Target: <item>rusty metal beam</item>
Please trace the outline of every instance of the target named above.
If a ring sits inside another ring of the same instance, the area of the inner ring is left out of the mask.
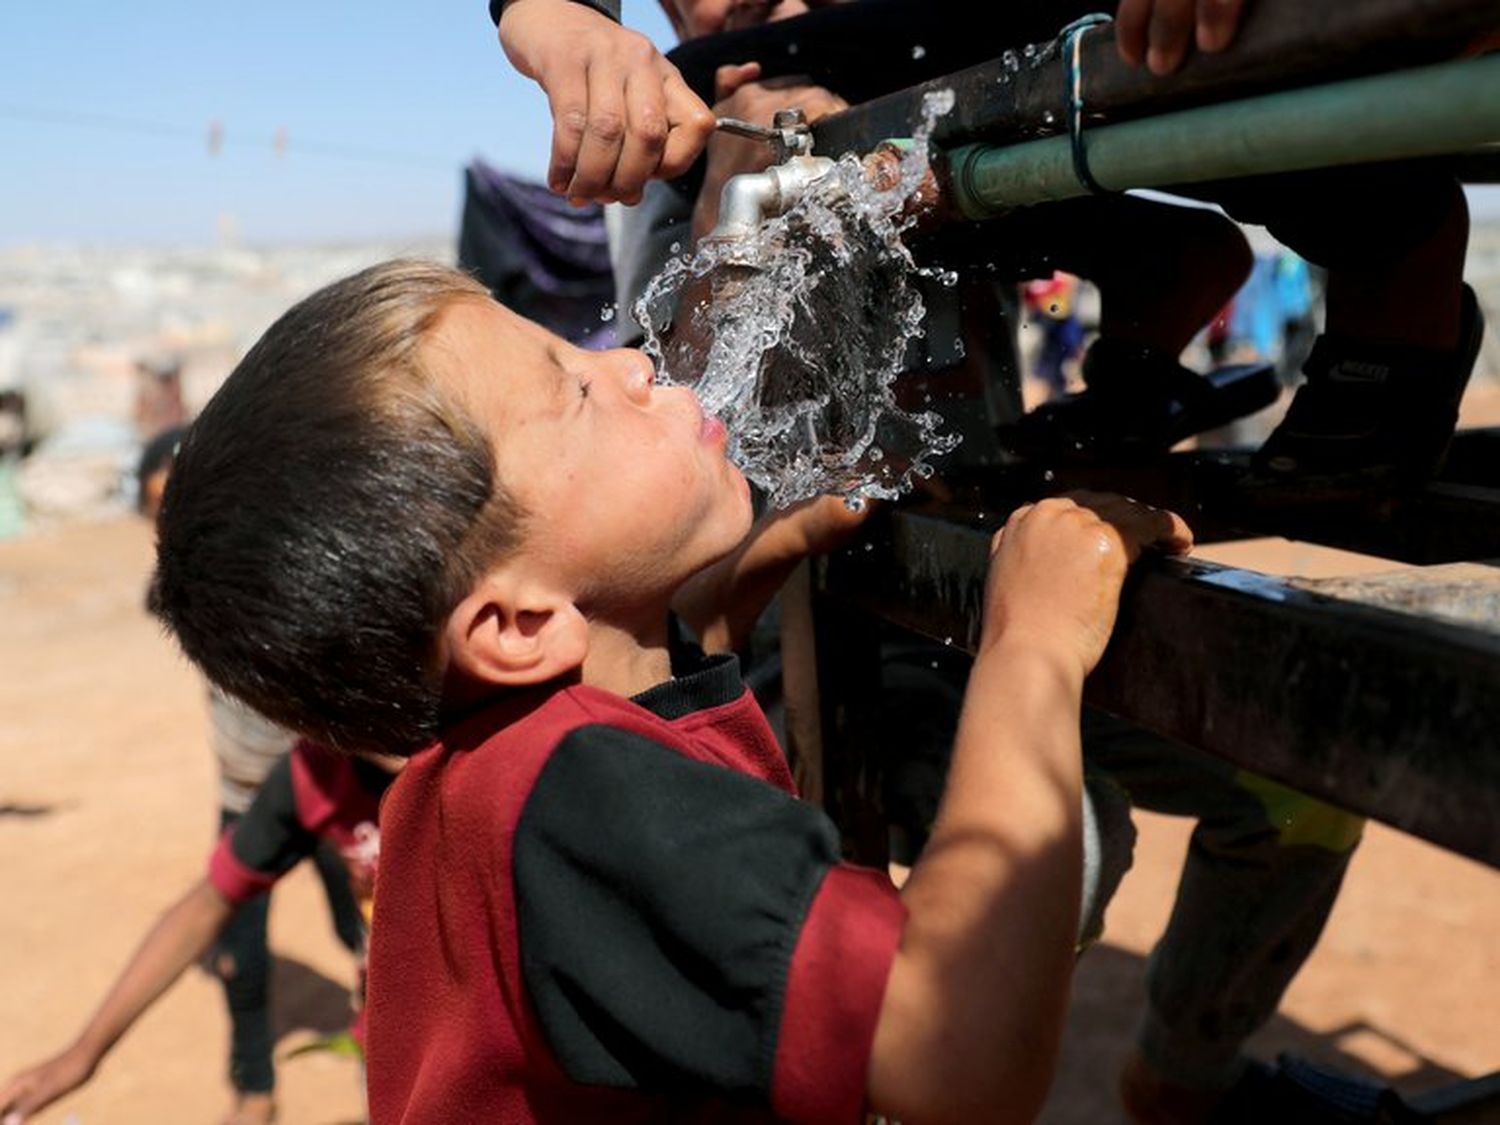
[[[1194,561],[1159,561],[1142,569],[1127,587],[1115,640],[1086,688],[1086,701],[1124,719],[1491,865],[1500,865],[1500,654],[1500,633],[1339,599],[1270,577]],[[989,537],[1006,512],[966,513],[934,508],[893,511],[875,526],[869,549],[857,548],[824,560],[815,578],[820,596],[854,619],[863,614],[971,651],[978,638]]]

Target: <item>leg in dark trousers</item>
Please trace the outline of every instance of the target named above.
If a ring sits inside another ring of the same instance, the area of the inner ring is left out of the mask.
[[[347,865],[334,846],[323,840],[313,855],[313,861],[326,893],[336,933],[341,943],[353,954],[361,955],[365,947],[365,922],[351,886]]]
[[[273,1039],[269,1004],[270,986],[269,980],[270,960],[267,939],[269,895],[261,895],[239,907],[206,959],[209,967],[222,981],[231,1024],[229,1077],[235,1089],[242,1093],[270,1093],[275,1083],[272,1054]],[[241,816],[228,810],[221,810],[221,831],[230,828]]]

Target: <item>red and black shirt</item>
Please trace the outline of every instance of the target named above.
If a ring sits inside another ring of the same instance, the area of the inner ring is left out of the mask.
[[[732,657],[718,657],[632,700],[580,685],[509,700],[452,729],[442,742],[410,759],[381,810],[384,845],[370,961],[368,1071],[373,1125],[403,1122],[859,1121],[863,1113],[869,1049],[905,912],[885,874],[841,864],[836,830],[819,809],[796,799],[786,762]]]

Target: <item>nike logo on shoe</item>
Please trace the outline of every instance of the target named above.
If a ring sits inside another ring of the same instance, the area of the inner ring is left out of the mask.
[[[1326,378],[1332,382],[1355,383],[1383,383],[1390,377],[1391,369],[1389,365],[1351,360],[1342,360],[1329,368]]]

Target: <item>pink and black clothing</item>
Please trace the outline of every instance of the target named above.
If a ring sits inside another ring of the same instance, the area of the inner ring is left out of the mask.
[[[246,814],[221,838],[209,861],[209,878],[222,895],[232,903],[243,904],[266,892],[299,861],[312,855],[321,841],[327,841],[344,860],[355,895],[364,903],[369,902],[379,850],[376,817],[381,797],[390,782],[392,774],[371,763],[301,741],[270,771]]]
[[[274,1089],[273,1032],[270,1008],[270,957],[266,939],[270,887],[302,859],[312,858],[327,891],[339,940],[357,957],[363,956],[369,895],[378,848],[376,809],[391,774],[365,762],[345,757],[309,743],[299,742],[270,768],[244,813],[224,812],[222,834],[209,862],[209,877],[220,893],[237,907],[208,958],[222,980],[231,1019],[229,1078],[241,1093],[265,1093]]]
[[[785,758],[731,657],[699,657],[688,673],[630,700],[584,686],[529,693],[475,715],[409,761],[381,809],[385,851],[372,930],[368,1022],[369,1109],[374,1125],[452,1121],[862,1121],[869,1049],[905,912],[885,874],[841,864],[836,830],[819,809],[796,799]]]

